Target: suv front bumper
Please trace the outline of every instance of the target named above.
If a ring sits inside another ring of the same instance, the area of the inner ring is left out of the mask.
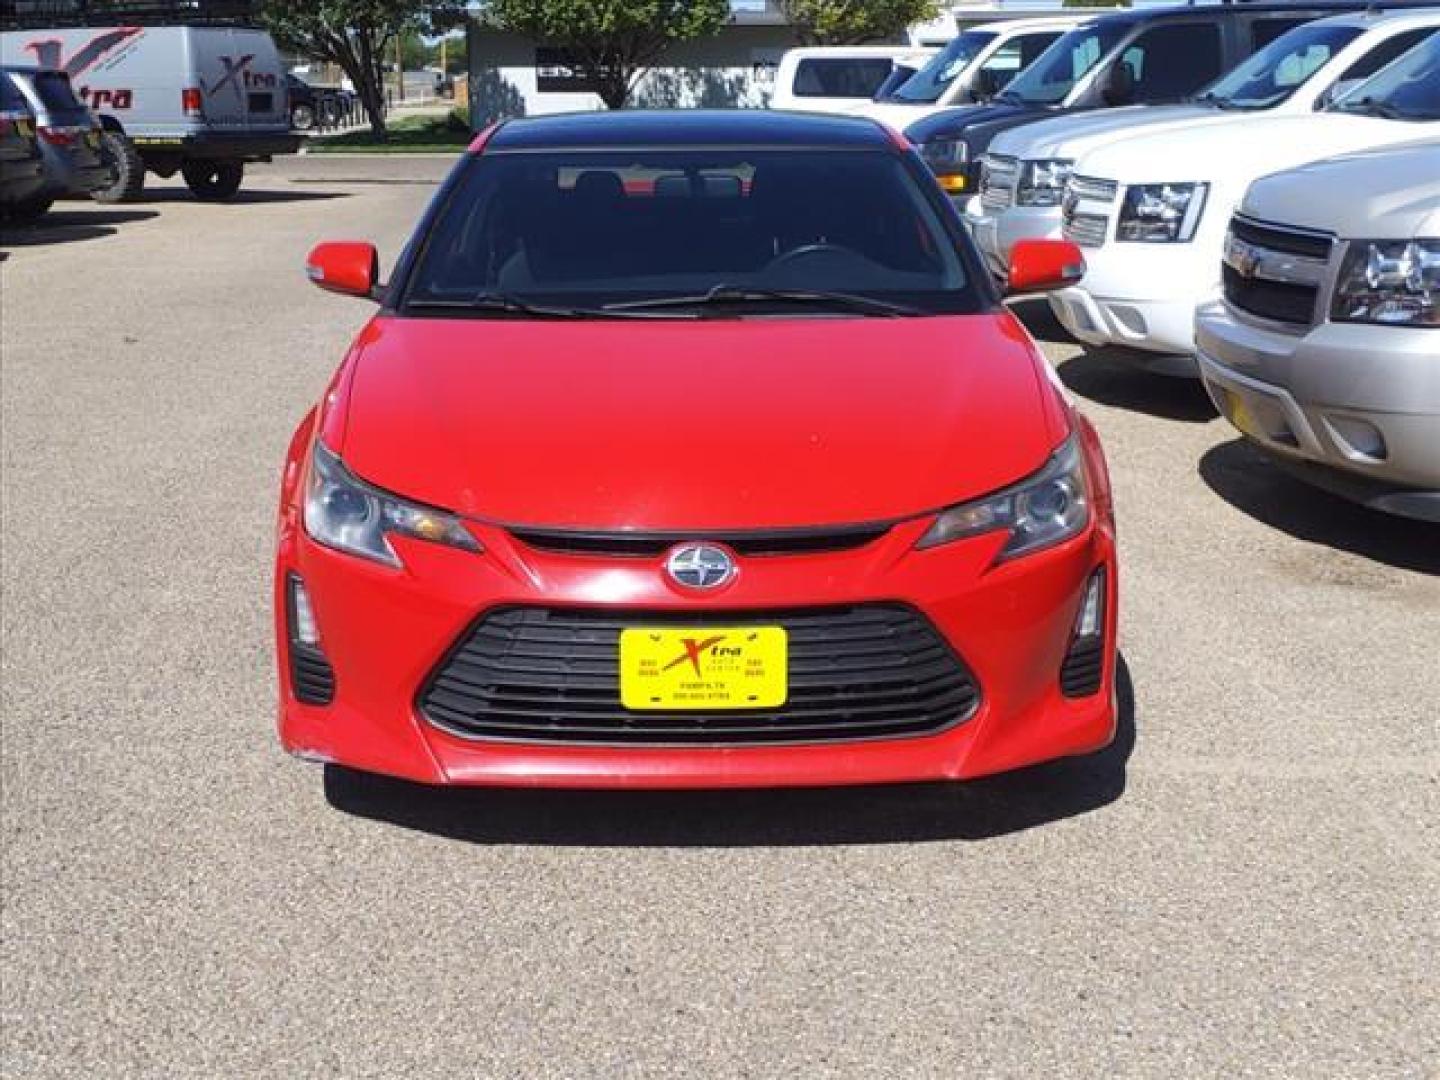
[[[1431,521],[1440,519],[1440,330],[1326,322],[1301,335],[1242,322],[1221,303],[1204,306],[1197,315],[1196,331],[1201,378],[1218,409],[1247,439],[1310,482],[1373,508]]]

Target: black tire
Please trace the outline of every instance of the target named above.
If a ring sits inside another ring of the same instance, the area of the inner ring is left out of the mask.
[[[54,201],[52,197],[32,197],[0,208],[0,216],[6,223],[26,227],[35,225],[50,209]]]
[[[191,161],[184,164],[181,171],[187,185],[195,196],[203,201],[225,201],[233,198],[241,186],[244,174],[244,162],[223,160],[219,161]]]
[[[292,107],[291,116],[291,125],[294,130],[303,131],[310,131],[316,126],[316,110],[310,104],[297,104]]]
[[[96,201],[107,205],[137,200],[143,192],[145,177],[145,164],[131,141],[122,133],[106,130],[102,133],[101,146],[101,158],[112,171],[113,180],[107,187],[91,192],[92,198]]]

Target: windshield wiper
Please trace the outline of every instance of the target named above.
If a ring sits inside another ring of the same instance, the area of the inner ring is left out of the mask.
[[[609,304],[605,306],[604,311],[621,313],[716,305],[779,302],[844,308],[875,317],[921,316],[928,314],[917,308],[862,296],[836,292],[776,289],[720,284],[703,294],[660,298]]]
[[[623,313],[597,309],[554,307],[534,304],[507,293],[484,290],[467,299],[422,298],[409,301],[406,306],[420,310],[437,309],[495,312],[524,316],[539,319],[597,319],[625,317]]]
[[[1352,102],[1342,101],[1334,106],[1335,111],[1345,112],[1375,116],[1387,119],[1404,119],[1406,114],[1394,106],[1374,97],[1365,97]]]
[[[1014,92],[1009,90],[1003,90],[992,99],[996,102],[1010,104],[1025,104],[1024,99]]]

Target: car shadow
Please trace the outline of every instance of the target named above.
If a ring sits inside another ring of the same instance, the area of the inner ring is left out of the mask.
[[[8,222],[0,227],[0,245],[10,248],[37,246],[97,239],[113,235],[118,231],[116,226],[157,217],[159,212],[146,210],[70,209],[61,204],[33,224],[18,226]]]
[[[1163,419],[1195,423],[1206,423],[1217,418],[1218,413],[1199,379],[1157,374],[1138,367],[1122,348],[1105,347],[1084,352],[1058,366],[1057,371],[1063,383],[1076,395],[1099,404],[1141,413]]]
[[[330,806],[344,813],[446,838],[484,845],[711,848],[812,846],[986,840],[1098,810],[1118,800],[1127,786],[1127,764],[1136,744],[1135,695],[1129,670],[1122,656],[1118,671],[1119,713],[1115,741],[1103,752],[964,783],[793,790],[614,792],[429,787],[326,765],[323,791]]]
[[[212,205],[218,207],[279,203],[325,201],[350,197],[350,193],[335,191],[287,191],[263,189],[249,190],[243,189],[230,199],[207,204],[193,195],[188,188],[181,186],[147,188],[134,202],[140,204],[190,203],[200,205]]]
[[[1026,297],[1007,301],[1007,305],[1035,339],[1042,342],[1056,344],[1077,344],[1076,340],[1055,317],[1048,301],[1042,297]]]
[[[1199,463],[1199,474],[1207,485],[1226,502],[1257,520],[1292,537],[1370,559],[1393,567],[1440,576],[1440,526],[1371,510],[1295,478],[1242,438],[1209,449]]]

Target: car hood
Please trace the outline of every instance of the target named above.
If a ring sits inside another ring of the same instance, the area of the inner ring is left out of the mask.
[[[744,529],[863,523],[915,515],[994,491],[1036,471],[1064,437],[1068,420],[1028,336],[1008,313],[938,318],[583,322],[377,318],[355,352],[338,452],[367,481],[413,500],[508,524],[617,529]]]
[[[1259,176],[1341,153],[1413,140],[1426,134],[1426,125],[1367,116],[1329,112],[1299,116],[1267,116],[1193,129],[1183,128],[1141,133],[1093,151],[1076,162],[1077,174],[1114,180],[1124,184],[1194,182],[1209,182],[1225,186],[1247,183]]]
[[[897,131],[903,132],[911,125],[942,110],[947,107],[930,104],[922,104],[908,105],[889,102],[869,102],[855,107],[852,111],[855,115],[864,116],[878,121]]]
[[[920,144],[937,139],[958,137],[971,125],[1001,121],[1016,117],[1040,114],[1044,107],[991,102],[986,104],[952,107],[931,113],[912,123],[903,132],[911,141]]]
[[[1054,159],[1076,159],[1097,148],[1142,133],[1151,133],[1184,126],[1186,130],[1226,119],[1235,119],[1242,115],[1199,106],[1177,105],[1173,106],[1141,106],[1107,109],[1057,117],[1022,126],[997,136],[991,146],[991,152],[1031,160]]]
[[[1353,153],[1310,164],[1260,179],[1250,188],[1241,209],[1262,220],[1332,232],[1343,238],[1406,239],[1422,236],[1440,236],[1440,192],[1435,179],[1440,176],[1440,140]]]

